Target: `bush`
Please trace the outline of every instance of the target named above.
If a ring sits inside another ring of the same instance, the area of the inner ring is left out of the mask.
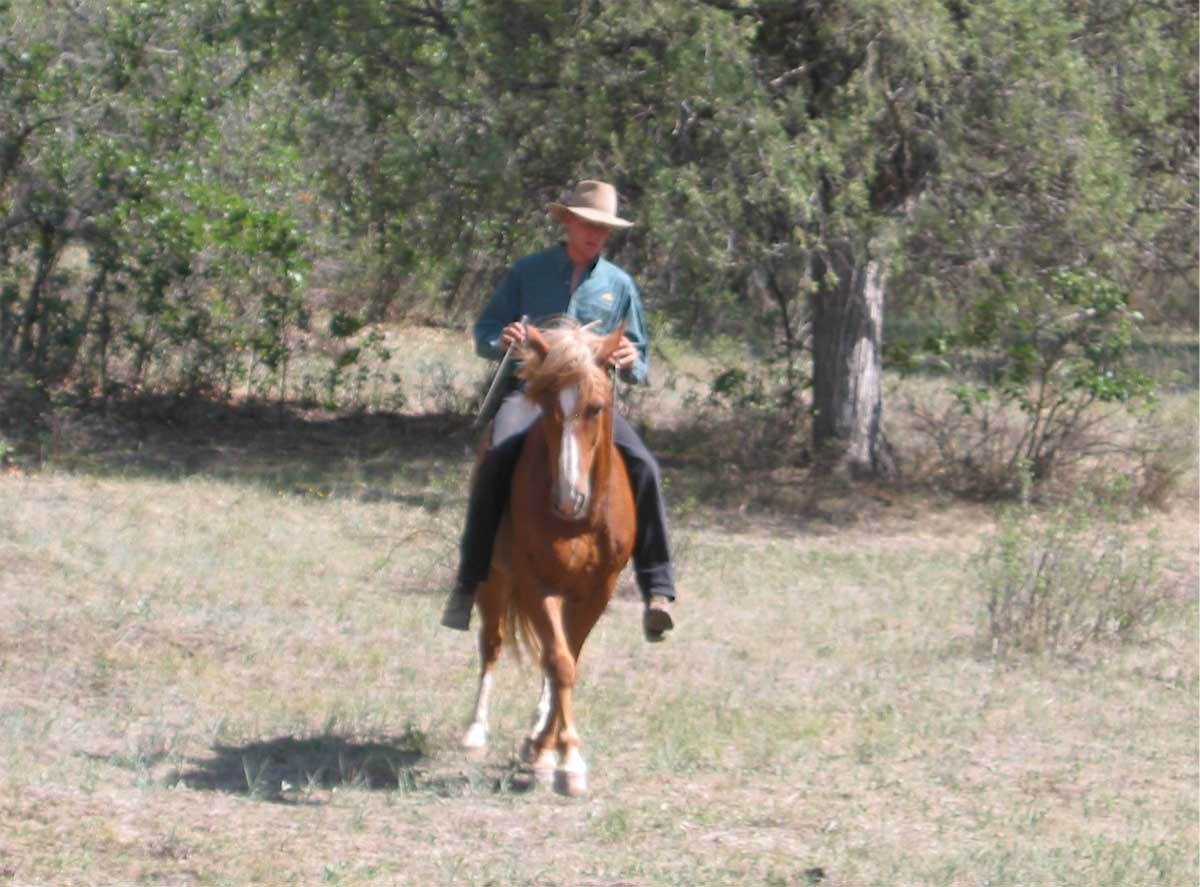
[[[0,466],[19,461],[36,453],[38,440],[46,429],[45,417],[50,407],[50,398],[44,389],[24,374],[13,373],[5,375],[0,373]]]
[[[691,376],[689,389],[681,398],[679,414],[666,423],[660,422],[660,436],[672,439],[663,443],[678,456],[707,465],[722,465],[727,471],[768,472],[778,468],[805,465],[810,461],[807,443],[812,431],[808,405],[802,395],[802,383],[790,377],[784,367],[774,363],[741,366],[720,360],[707,377]],[[624,393],[623,400],[627,413],[638,417],[647,411],[641,402],[647,395],[646,389],[629,388]],[[678,380],[668,379],[663,388],[674,390]]]
[[[1129,307],[1126,294],[1107,278],[1095,273],[1061,269],[1030,281],[997,274],[993,287],[981,289],[956,331],[931,332],[917,349],[900,342],[892,348],[891,360],[905,371],[940,372],[950,379],[953,404],[940,409],[922,403],[911,406],[916,424],[963,486],[987,496],[1016,493],[1027,474],[1040,488],[1067,479],[1074,468],[1113,453],[1109,441],[1114,420],[1146,410],[1156,402],[1154,382],[1136,367],[1135,343],[1141,316]]]
[[[976,565],[986,607],[988,640],[993,652],[1073,653],[1090,644],[1127,642],[1143,634],[1169,599],[1169,590],[1162,574],[1161,551],[1155,536],[1139,541],[1130,528],[1132,515],[1128,509],[1109,507],[1089,496],[1039,514],[1026,505],[1003,510],[994,536],[987,542]]]
[[[1035,478],[1036,492],[1040,499],[1060,497],[1067,491],[1085,490],[1108,500],[1118,493],[1126,505],[1165,508],[1192,484],[1196,461],[1195,398],[1173,397],[1136,411],[1094,402],[1073,418],[1069,430],[1059,438],[1053,476]],[[946,384],[910,382],[895,395],[900,407],[889,421],[897,443],[904,453],[907,475],[958,495],[986,501],[1019,498],[1028,480],[1020,453],[1030,419],[1017,406],[995,401],[983,402],[965,413]]]

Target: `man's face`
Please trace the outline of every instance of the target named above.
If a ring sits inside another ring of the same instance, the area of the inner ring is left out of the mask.
[[[591,222],[566,212],[563,216],[563,224],[567,233],[567,250],[572,260],[580,264],[589,264],[596,259],[611,233],[611,227]]]

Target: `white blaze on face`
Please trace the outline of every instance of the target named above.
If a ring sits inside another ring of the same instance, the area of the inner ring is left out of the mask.
[[[562,390],[559,395],[563,421],[562,436],[559,455],[557,501],[559,511],[566,516],[579,517],[586,508],[588,494],[587,480],[581,469],[581,454],[575,431],[579,398],[579,392],[574,386]]]

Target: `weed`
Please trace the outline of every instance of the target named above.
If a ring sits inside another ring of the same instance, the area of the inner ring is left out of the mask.
[[[1053,446],[1042,445],[1042,463],[1034,463],[1022,449],[1028,444],[1030,419],[1017,405],[989,397],[974,400],[966,410],[948,382],[908,380],[892,393],[899,408],[891,414],[889,435],[901,455],[908,480],[929,483],[957,494],[987,500],[1017,498],[1034,475],[1037,494],[1044,496],[1085,488],[1099,494],[1111,493],[1116,485],[1124,486],[1124,499],[1131,504],[1165,508],[1195,481],[1197,423],[1195,396],[1178,396],[1135,410],[1099,403],[1079,408],[1058,431]]]
[[[998,655],[1014,649],[1032,652],[1073,652],[1090,643],[1129,640],[1148,628],[1169,597],[1161,566],[1161,548],[1155,535],[1139,542],[1125,526],[1130,516],[1125,509],[1106,508],[1091,497],[1084,497],[1039,514],[1027,506],[1010,507],[1001,512],[997,529],[977,561],[978,574],[986,604],[988,641]]]
[[[603,841],[607,843],[618,843],[628,839],[631,829],[629,811],[624,808],[616,808],[595,816],[590,824],[594,834]]]
[[[265,757],[258,757],[247,755],[241,757],[247,792],[251,798],[260,799],[268,797],[274,793],[269,783],[268,772],[271,762]]]

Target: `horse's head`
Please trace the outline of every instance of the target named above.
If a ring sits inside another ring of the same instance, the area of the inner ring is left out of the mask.
[[[607,371],[609,359],[620,344],[624,331],[623,323],[608,336],[598,336],[577,325],[565,326],[542,331],[529,326],[521,373],[527,384],[526,394],[542,408],[543,418],[540,427],[544,435],[554,478],[551,493],[552,507],[561,517],[578,521],[588,514],[593,492],[593,476],[600,461],[606,459],[611,448],[611,418],[612,390]]]

